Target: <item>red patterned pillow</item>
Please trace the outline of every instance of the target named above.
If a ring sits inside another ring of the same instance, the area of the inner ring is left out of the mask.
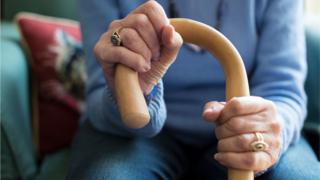
[[[35,139],[40,156],[47,154],[70,144],[78,125],[78,121],[81,112],[84,92],[84,84],[86,77],[84,71],[84,55],[81,44],[81,36],[79,24],[74,21],[50,17],[29,13],[19,13],[15,18],[21,33],[23,41],[30,56],[29,63],[31,68],[33,85],[32,88],[33,120]]]

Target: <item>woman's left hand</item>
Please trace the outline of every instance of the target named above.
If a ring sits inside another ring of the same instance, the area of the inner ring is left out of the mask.
[[[214,156],[217,161],[230,168],[250,170],[254,170],[255,173],[265,170],[275,164],[278,160],[282,142],[281,131],[281,125],[277,118],[277,114],[276,107],[273,102],[259,97],[250,96],[246,97],[241,97],[233,98],[226,103],[213,101],[206,104],[204,108],[203,116],[205,120],[216,123],[215,133],[218,140],[218,153]],[[261,133],[264,141],[267,145],[266,150],[254,151],[251,145],[254,142],[258,140],[257,133]]]

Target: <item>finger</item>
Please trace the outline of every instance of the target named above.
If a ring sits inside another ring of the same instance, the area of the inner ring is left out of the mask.
[[[116,63],[118,62],[131,68],[138,72],[145,72],[150,70],[150,64],[146,63],[146,62],[142,55],[136,53],[124,47],[116,47],[108,54],[107,55],[109,56],[108,59],[114,59],[114,63]]]
[[[146,62],[146,61],[143,56],[132,51],[122,46],[115,46],[111,43],[110,38],[113,32],[112,31],[108,31],[102,35],[100,39],[94,48],[95,54],[102,64],[104,69],[108,70],[108,69],[112,68],[113,64],[120,63],[125,65],[137,71],[138,72],[146,72],[150,70],[150,64]]]
[[[206,103],[206,105],[204,107],[203,113],[202,115],[205,120],[209,122],[215,122],[217,120],[221,113],[224,107],[224,103],[215,101],[213,101]]]
[[[244,152],[253,151],[253,148],[251,144],[256,141],[258,141],[258,139],[254,133],[246,133],[248,134],[243,134],[219,140],[218,145],[218,151],[221,152]],[[262,137],[263,135],[263,140],[267,145],[266,151],[278,150],[280,148],[281,142],[280,137],[274,135],[269,133],[261,133]]]
[[[229,120],[223,124],[218,125],[215,129],[216,137],[219,139],[221,139],[242,134],[258,132],[273,132],[274,125],[274,121],[268,121],[263,117],[258,114],[255,114],[251,115],[247,115],[234,117]]]
[[[155,60],[159,60],[160,56],[160,44],[159,39],[157,33],[154,28],[148,17],[144,14],[129,14],[121,23],[122,28],[134,28],[142,38],[152,52],[152,59]]]
[[[182,44],[182,39],[180,35],[174,31],[173,27],[169,24],[164,30],[162,34],[162,42],[167,45],[162,48],[162,51],[161,56],[159,61],[154,61],[151,65],[151,70],[146,73],[141,78],[146,77],[142,80],[145,81],[147,85],[148,84],[156,84],[160,78],[164,75],[168,68],[173,62],[176,58],[178,52]]]
[[[145,60],[149,65],[150,66],[151,57],[152,55],[150,50],[146,44],[135,30],[131,28],[125,28],[120,31],[120,38],[121,36],[123,46],[134,52],[143,56]]]
[[[151,22],[157,33],[159,35],[161,34],[163,27],[169,24],[169,21],[165,12],[163,8],[160,4],[153,0],[151,0],[136,8],[133,12],[132,10],[131,14],[143,14],[147,15],[147,16]]]
[[[219,122],[222,123],[235,116],[251,114],[260,112],[268,109],[269,108],[273,110],[274,111],[275,109],[273,103],[260,97],[250,96],[246,96],[248,97],[239,97],[233,98],[227,102],[227,103],[221,115]]]
[[[163,29],[162,36],[162,41],[163,47],[161,51],[160,63],[161,63],[166,66],[168,66],[173,63],[173,62],[176,58],[179,50],[182,45],[183,41],[181,35],[176,32],[175,31],[173,26],[172,25],[168,25]]]
[[[159,61],[154,61],[151,65],[151,70],[146,73],[144,73],[141,77],[145,83],[142,84],[153,84],[153,85],[157,84],[158,80],[164,75],[168,68],[173,62],[176,58],[178,52],[182,44],[182,39],[180,35],[174,31],[173,27],[169,24],[164,30],[162,34],[163,34],[162,41],[167,45],[163,47],[162,50],[161,56]]]
[[[235,153],[234,152],[220,153],[215,154],[214,158],[220,163],[225,166],[230,168],[246,170],[262,171],[273,165],[275,161],[273,160],[272,159],[268,153],[261,151],[257,152],[253,152]]]
[[[115,30],[118,30],[121,26],[121,20],[115,19],[117,20],[114,20],[110,23],[108,27],[108,32],[109,30],[112,34]]]

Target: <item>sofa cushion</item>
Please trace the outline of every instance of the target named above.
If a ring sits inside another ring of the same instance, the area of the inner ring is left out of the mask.
[[[1,24],[1,31],[0,36],[1,34],[1,39],[4,39],[16,42],[19,42],[20,38],[20,35],[15,24],[11,22],[6,21],[2,21]]]
[[[29,104],[29,93],[28,70],[26,59],[23,51],[18,43],[10,38],[3,38],[6,37],[13,37],[6,35],[3,30],[1,37],[1,64],[0,68],[1,80],[0,90],[1,98],[1,157],[1,179],[31,179],[35,174],[37,170],[35,154],[32,137],[31,124],[31,116]]]
[[[41,157],[46,154],[51,153],[61,148],[69,145],[78,126],[78,122],[83,104],[84,89],[86,77],[84,71],[84,54],[82,50],[79,24],[74,21],[38,15],[30,13],[19,13],[16,17],[16,21],[20,30],[24,45],[25,43],[26,51],[30,54],[29,63],[32,71],[33,89],[32,101],[33,105],[33,119],[35,139]]]
[[[306,124],[307,127],[316,131],[320,134],[320,88],[319,90],[320,84],[320,70],[319,72],[320,66],[320,30],[319,32],[320,24],[320,16],[318,17],[309,17],[306,26],[306,42],[307,52],[308,70],[308,74],[306,82],[306,91],[309,97],[308,104],[308,116]]]
[[[308,96],[308,114],[307,119],[304,125],[304,129],[306,134],[309,138],[308,138],[316,152],[320,161],[320,30],[319,32],[320,26],[320,16],[308,16],[306,23],[306,42],[307,52],[308,70],[308,74],[305,86],[306,92]]]

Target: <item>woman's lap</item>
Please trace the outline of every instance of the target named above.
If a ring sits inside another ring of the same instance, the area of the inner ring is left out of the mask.
[[[281,158],[277,164],[264,174],[254,179],[261,180],[284,180],[288,179],[293,180],[301,180],[299,179],[308,180],[320,180],[320,163],[317,158],[314,152],[304,137],[301,137],[299,141],[295,144],[291,146]],[[218,164],[214,159],[210,159],[216,151],[215,147],[210,149],[210,150],[206,152],[206,158],[203,158],[201,162],[198,164],[200,171],[198,171],[198,175],[202,175],[200,179],[227,179],[227,169]],[[218,169],[220,173],[210,170],[212,169]],[[203,177],[204,172],[207,177]]]
[[[278,164],[272,170],[257,179],[262,180],[276,180],[287,179],[296,180],[294,179],[301,180],[299,179],[308,180],[320,180],[320,163],[317,158],[314,152],[311,148],[307,141],[302,137],[297,143],[289,147],[289,148],[286,152],[281,158]]]
[[[254,179],[261,180],[276,180],[291,179],[296,180],[294,179],[301,180],[299,179],[308,180],[320,180],[320,163],[317,158],[314,152],[311,148],[307,141],[303,137],[295,144],[290,146],[286,152],[281,158],[277,164],[264,174]],[[214,160],[207,159],[202,165],[208,166],[206,168],[207,173],[207,177],[201,179],[227,179],[227,169],[217,164],[218,163]],[[211,148],[214,149],[207,152],[207,157],[215,153],[215,148]],[[208,171],[208,169],[216,169],[212,171]],[[199,169],[205,169],[203,167]],[[214,172],[218,170],[220,172]]]
[[[154,138],[150,139],[140,138],[136,139],[124,138],[102,133],[93,129],[89,123],[84,123],[76,137],[72,149],[71,161],[67,180],[68,179],[77,180],[85,179],[86,180],[113,179],[111,180],[134,179],[140,180],[147,179],[175,179],[183,174],[186,167],[182,167],[187,164],[185,155],[182,147],[177,144],[173,139],[164,133],[162,133]]]
[[[154,138],[149,139],[141,138],[136,139],[124,138],[99,132],[93,129],[89,123],[85,123],[80,130],[75,139],[72,149],[71,163],[70,165],[68,179],[75,179],[79,180],[84,179],[88,180],[93,179],[137,179],[141,180],[146,179],[177,179],[188,172],[188,176],[182,179],[195,179],[193,177],[204,179],[226,179],[226,172],[212,157],[215,151],[214,147],[206,152],[188,151],[186,146],[182,145],[176,141],[164,131]],[[302,137],[298,143],[290,147],[280,160],[277,166],[257,179],[263,180],[276,179],[319,179],[318,175],[320,171],[320,164],[317,160],[314,153]],[[194,153],[191,156],[190,152]]]

